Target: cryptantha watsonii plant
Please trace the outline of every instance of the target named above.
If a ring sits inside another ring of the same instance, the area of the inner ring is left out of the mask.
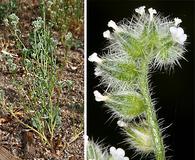
[[[104,101],[106,105],[110,108],[114,116],[120,119],[117,124],[122,128],[129,138],[126,140],[137,153],[141,153],[145,155],[152,153],[154,154],[156,160],[165,160],[165,147],[163,140],[162,130],[158,122],[156,112],[154,107],[155,105],[154,101],[151,97],[151,89],[149,81],[151,71],[154,69],[161,69],[170,70],[176,65],[180,65],[179,60],[184,58],[183,56],[185,52],[185,43],[187,36],[184,31],[180,26],[182,20],[178,18],[174,18],[174,20],[170,20],[166,17],[162,17],[155,9],[150,8],[145,12],[145,5],[135,9],[135,13],[131,20],[123,20],[117,24],[111,20],[108,23],[108,27],[112,28],[112,31],[108,30],[103,33],[103,36],[109,41],[109,45],[105,48],[101,57],[98,57],[97,53],[94,53],[87,59],[96,64],[95,72],[95,76],[101,77],[101,84],[108,87],[103,95],[96,90],[94,94],[96,101]],[[139,121],[135,121],[135,119],[139,119]]]

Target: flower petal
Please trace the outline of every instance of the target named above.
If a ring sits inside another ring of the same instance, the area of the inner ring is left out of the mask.
[[[119,29],[118,28],[118,27],[114,21],[112,20],[111,19],[108,23],[108,27],[110,27],[114,29],[115,30]]]
[[[125,157],[123,156],[125,156],[125,152],[122,148],[118,148],[116,151],[118,155],[119,156]]]
[[[95,70],[94,75],[98,77],[99,76],[101,76],[102,72],[99,68],[95,68]]]
[[[112,155],[116,153],[116,148],[112,146],[111,148],[110,146],[110,154]]]
[[[88,60],[91,62],[95,62],[99,64],[102,63],[102,59],[97,56],[97,53],[94,53],[88,57]]]
[[[187,35],[185,34],[181,36],[180,39],[180,44],[182,44],[183,45],[187,38]]]
[[[180,36],[184,34],[184,30],[180,27],[178,28],[177,29],[177,36]]]
[[[150,21],[154,20],[153,19],[153,15],[158,13],[157,12],[155,9],[151,8],[149,8],[148,11],[150,15]]]
[[[124,121],[120,120],[118,121],[117,122],[118,126],[121,127],[127,127],[127,125]]]
[[[187,38],[187,36],[188,35],[184,34],[184,32],[183,28],[179,27],[178,28],[176,27],[170,27],[170,31],[173,39],[174,41],[178,42],[178,43],[183,45]]]
[[[141,6],[141,7],[135,9],[135,13],[136,12],[141,15],[143,15],[145,12],[145,6]]]
[[[111,39],[111,35],[109,30],[108,30],[104,32],[103,31],[103,36],[104,38]]]
[[[114,29],[114,31],[119,32],[123,31],[122,30],[121,27],[117,26],[117,24],[112,20],[111,19],[108,23],[108,27],[110,27]]]
[[[95,99],[97,102],[104,101],[105,101],[109,98],[107,96],[103,96],[101,93],[96,90],[92,93],[94,93]]]
[[[175,24],[175,26],[177,26],[183,21],[177,17],[178,18],[174,18]]]
[[[175,27],[170,27],[170,31],[172,35],[173,33],[175,36],[177,32],[177,28]]]

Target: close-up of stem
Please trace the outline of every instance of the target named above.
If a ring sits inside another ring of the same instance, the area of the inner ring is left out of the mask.
[[[140,79],[141,83],[140,88],[140,90],[143,96],[147,98],[145,98],[146,110],[146,120],[150,126],[151,133],[153,142],[155,144],[154,147],[154,151],[156,159],[157,160],[164,160],[165,158],[165,148],[163,142],[162,136],[160,130],[157,118],[149,91],[150,91],[148,79],[149,69],[147,62],[146,64],[144,64],[142,68],[143,68],[143,73]]]

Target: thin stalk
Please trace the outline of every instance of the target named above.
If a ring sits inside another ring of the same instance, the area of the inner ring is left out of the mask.
[[[151,132],[154,145],[155,150],[154,151],[155,156],[156,160],[165,160],[165,150],[162,137],[161,134],[155,111],[150,94],[149,84],[148,79],[148,73],[149,69],[148,64],[150,63],[147,63],[143,62],[142,70],[143,72],[141,73],[143,73],[140,80],[141,88],[140,88],[142,93],[145,98],[146,106],[146,119],[150,127]]]
[[[27,49],[26,48],[24,44],[20,38],[19,37],[17,33],[16,32],[15,30],[15,35],[16,37],[23,47],[23,49]]]
[[[39,135],[44,141],[44,142],[50,146],[51,146],[51,145],[48,140],[44,134],[45,133],[42,134],[38,131],[29,125],[20,120],[12,111],[13,110],[9,109],[10,112],[13,117],[16,118],[17,121],[26,127],[30,129]]]
[[[10,27],[9,29],[11,33],[12,34],[13,34],[20,43],[22,45],[23,49],[26,49],[26,47],[20,38],[17,33],[18,32],[14,30],[14,33],[13,31]]]
[[[53,111],[54,113],[53,108],[52,98],[53,92],[53,87],[52,90],[50,94],[49,99],[50,112],[49,117],[50,115],[50,124],[49,128],[51,137],[50,140],[52,142],[54,135],[55,123],[54,116]]]

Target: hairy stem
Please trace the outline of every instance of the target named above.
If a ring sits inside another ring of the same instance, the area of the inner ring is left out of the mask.
[[[142,67],[142,69],[143,73],[142,76],[140,80],[141,85],[141,89],[140,87],[142,93],[145,98],[146,106],[146,119],[150,127],[152,137],[154,145],[155,150],[154,151],[154,155],[155,153],[156,160],[165,160],[165,150],[163,142],[161,135],[160,129],[158,124],[157,117],[155,111],[150,94],[149,84],[148,79],[148,74],[149,70],[148,63],[145,63],[145,61]]]

